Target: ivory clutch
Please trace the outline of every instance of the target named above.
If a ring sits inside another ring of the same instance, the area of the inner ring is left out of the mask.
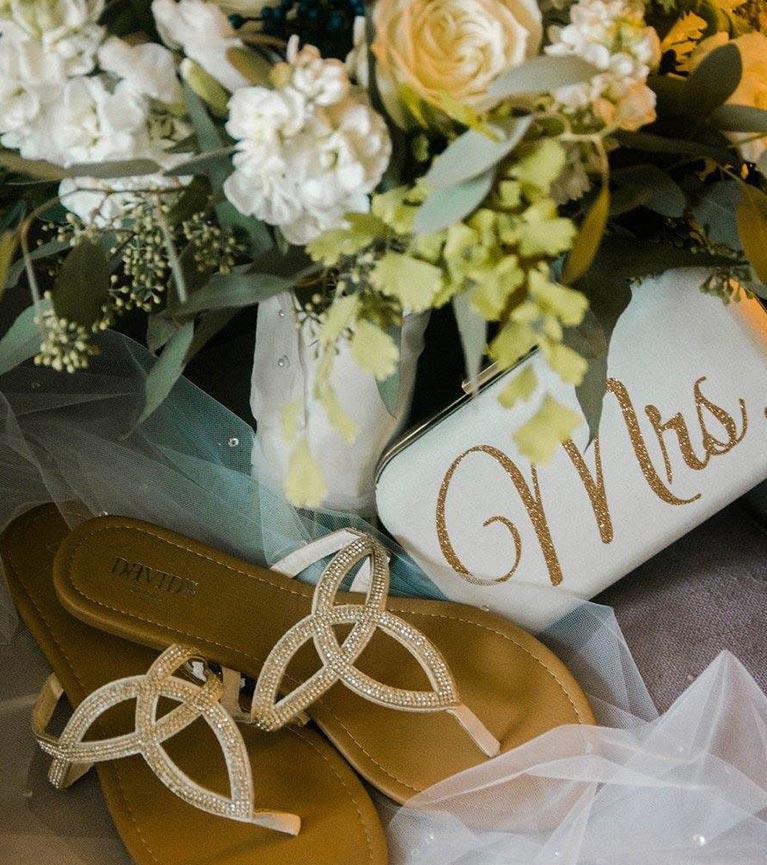
[[[608,385],[599,434],[591,446],[585,421],[546,465],[533,466],[517,452],[511,433],[534,412],[540,396],[508,411],[496,400],[511,371],[485,386],[476,397],[461,400],[431,422],[403,437],[382,459],[377,476],[376,502],[381,521],[448,598],[498,611],[532,630],[544,628],[627,573],[767,477],[767,314],[756,299],[727,304],[698,290],[705,276],[700,270],[683,270],[645,281],[634,287],[632,301],[613,332],[608,365]],[[521,362],[534,366],[540,382],[561,402],[579,411],[574,389],[561,383],[536,353]]]

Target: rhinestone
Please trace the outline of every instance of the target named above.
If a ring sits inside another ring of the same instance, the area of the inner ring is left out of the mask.
[[[285,354],[278,359],[277,364],[278,368],[285,368],[289,367],[290,363],[289,359]]]
[[[200,656],[195,650],[173,645],[159,656],[145,675],[120,679],[104,686],[87,697],[76,709],[59,739],[39,738],[39,747],[54,758],[48,777],[54,786],[62,787],[70,765],[86,765],[140,754],[157,776],[176,796],[206,812],[238,821],[260,825],[271,825],[273,813],[253,810],[254,789],[249,756],[243,739],[235,723],[219,702],[223,692],[223,683],[203,664],[204,683],[200,685],[176,677],[172,673]],[[230,798],[205,790],[188,778],[170,759],[161,744],[188,727],[201,717],[209,724],[221,746],[230,781]],[[108,709],[127,700],[135,700],[135,731],[112,739],[84,741],[85,736],[95,720]],[[161,696],[177,701],[178,705],[159,719],[156,714]]]

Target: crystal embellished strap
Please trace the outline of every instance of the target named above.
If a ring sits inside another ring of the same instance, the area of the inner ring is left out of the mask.
[[[312,565],[331,555],[340,551],[360,537],[360,532],[348,528],[338,530],[306,544],[287,555],[272,565],[271,569],[285,576],[292,578],[297,576]],[[355,575],[349,590],[355,592],[367,591],[370,583],[370,559],[365,559]]]
[[[495,756],[500,750],[499,743],[476,716],[461,701],[453,677],[443,656],[427,637],[410,624],[385,609],[389,580],[388,558],[382,545],[372,537],[353,530],[343,530],[354,539],[334,557],[318,581],[313,599],[311,614],[292,627],[274,646],[262,669],[253,694],[250,717],[261,729],[272,730],[280,728],[306,709],[338,682],[364,698],[383,706],[413,712],[447,711],[455,716],[480,749],[489,756]],[[428,676],[433,690],[420,691],[401,689],[378,682],[357,669],[354,664],[379,628],[408,650]],[[278,695],[289,664],[297,652],[309,639],[313,641],[323,666],[293,691],[280,699]],[[336,596],[345,578],[353,567],[364,560],[370,561],[370,585],[363,604],[335,604]],[[340,644],[334,629],[338,625],[352,625],[349,635]],[[331,541],[327,540],[319,551],[328,556]]]
[[[177,796],[192,806],[211,814],[240,822],[249,823],[292,835],[299,834],[301,819],[290,813],[253,810],[254,790],[250,762],[246,745],[235,723],[220,703],[223,687],[221,681],[206,667],[204,684],[200,685],[172,675],[182,666],[198,656],[194,650],[176,644],[161,654],[146,674],[119,679],[103,686],[91,694],[77,707],[59,738],[44,731],[64,690],[54,675],[48,679],[33,711],[33,728],[40,748],[54,758],[48,778],[59,789],[69,786],[97,763],[140,754],[162,783]],[[230,780],[230,798],[203,788],[190,778],[171,760],[161,744],[193,723],[201,717],[209,724],[221,747]],[[115,705],[134,698],[135,704],[135,731],[108,739],[84,741],[86,734],[101,715]],[[158,719],[158,704],[163,696],[180,704]]]

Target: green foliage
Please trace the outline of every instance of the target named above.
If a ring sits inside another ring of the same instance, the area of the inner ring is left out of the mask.
[[[591,266],[602,241],[610,209],[610,195],[608,183],[603,183],[602,187],[593,202],[581,224],[578,236],[568,256],[563,274],[563,281],[567,284],[572,284],[585,275]]]
[[[684,97],[690,114],[706,118],[716,109],[723,105],[736,89],[742,77],[742,64],[740,52],[735,44],[727,43],[709,52],[686,81]]]
[[[721,180],[703,187],[693,204],[692,211],[695,220],[703,229],[708,240],[716,244],[723,244],[734,250],[742,249],[735,216],[741,196],[740,184],[734,180]]]
[[[53,293],[53,306],[57,315],[89,328],[105,315],[109,301],[110,270],[102,245],[84,238],[71,251],[64,260],[57,277]]]
[[[30,306],[21,313],[4,336],[0,340],[0,375],[4,374],[19,364],[35,356],[40,348],[41,340],[41,334],[39,325],[36,320],[36,311],[34,306]]]
[[[194,327],[191,322],[187,322],[174,332],[168,341],[161,355],[148,374],[145,383],[145,402],[140,415],[135,424],[134,429],[139,426],[153,414],[169,394],[182,374],[194,333]]]
[[[737,211],[737,225],[740,238],[745,253],[755,272],[758,279],[763,285],[767,285],[767,195],[760,190],[753,186],[743,183],[741,187],[741,196]]]
[[[490,96],[498,99],[548,92],[556,88],[582,83],[589,80],[601,70],[577,56],[559,56],[540,55],[502,74],[494,81],[489,90]]]

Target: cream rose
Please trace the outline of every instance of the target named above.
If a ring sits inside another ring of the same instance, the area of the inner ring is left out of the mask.
[[[440,108],[442,95],[446,94],[481,113],[495,104],[488,96],[489,85],[501,72],[519,65],[538,54],[542,39],[541,13],[535,0],[378,0],[374,15],[376,34],[372,47],[378,63],[378,85],[394,120],[404,126],[407,118],[401,104],[397,105],[397,92],[405,85],[427,104]]]
[[[758,32],[752,32],[736,38],[732,42],[739,48],[742,64],[742,76],[737,88],[728,99],[726,104],[756,107],[767,111],[767,36]],[[709,52],[729,41],[726,34],[720,33],[701,42],[691,57],[691,69],[695,68]],[[738,148],[743,159],[756,164],[767,149],[767,135],[756,139],[747,141]],[[752,135],[747,133],[729,133],[728,137],[736,143],[744,139],[752,139]]]

